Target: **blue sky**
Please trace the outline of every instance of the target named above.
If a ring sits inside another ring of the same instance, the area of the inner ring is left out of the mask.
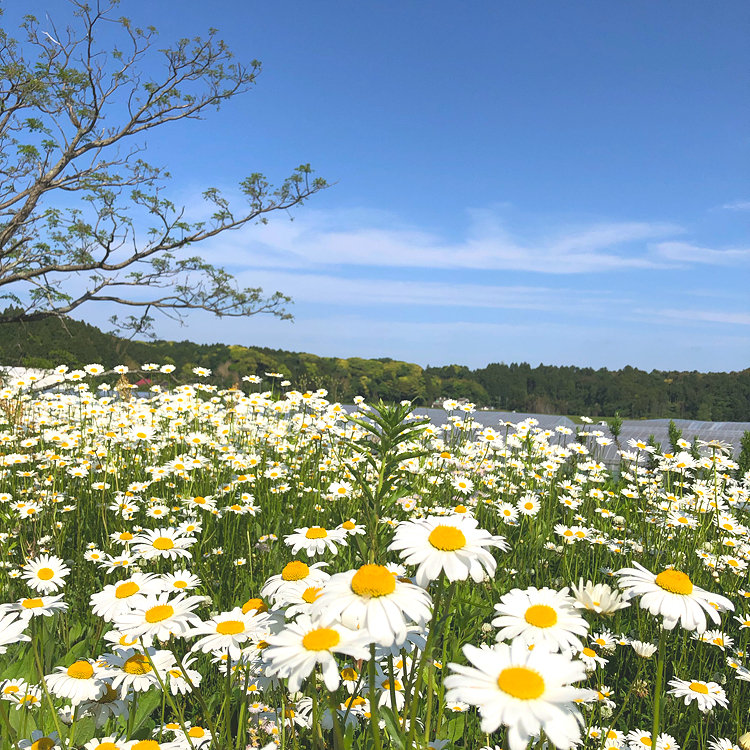
[[[156,325],[160,337],[266,346],[338,356],[390,357],[434,365],[454,362],[476,367],[495,361],[670,369],[729,370],[750,367],[750,215],[747,32],[750,8],[746,2],[557,2],[279,2],[124,1],[119,10],[139,24],[155,24],[164,43],[216,27],[240,60],[261,59],[264,68],[256,87],[202,122],[183,123],[148,137],[146,159],[171,169],[173,198],[197,211],[200,190],[213,185],[231,192],[245,175],[260,170],[277,182],[303,161],[335,185],[293,213],[222,237],[201,249],[207,259],[226,265],[245,284],[294,296],[294,324],[265,317],[221,321],[196,313],[183,329],[164,319]],[[70,7],[64,0],[25,3],[42,18],[67,19]],[[102,309],[81,309],[84,319],[102,321]]]

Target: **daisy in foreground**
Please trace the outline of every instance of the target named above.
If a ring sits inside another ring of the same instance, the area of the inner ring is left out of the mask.
[[[572,650],[581,651],[584,647],[578,636],[585,636],[589,625],[576,608],[576,603],[568,594],[568,588],[558,591],[548,588],[538,589],[532,586],[524,590],[514,589],[502,596],[495,608],[499,616],[492,620],[492,625],[500,629],[496,636],[498,641],[520,639],[525,645],[540,644],[552,651]]]
[[[400,551],[400,555],[407,565],[417,565],[416,581],[419,586],[426,587],[429,581],[437,579],[443,570],[449,581],[464,580],[470,575],[475,582],[481,582],[486,574],[493,576],[496,568],[496,561],[486,547],[495,546],[506,552],[510,547],[503,537],[491,535],[488,531],[479,528],[476,519],[465,515],[457,515],[450,517],[435,516],[399,523],[389,549]]]
[[[431,618],[431,598],[425,590],[413,584],[400,581],[387,567],[374,564],[368,564],[357,569],[334,575],[324,584],[323,594],[313,603],[310,616],[323,618],[324,624],[329,625],[337,621],[352,629],[363,628],[369,631],[371,640],[380,646],[402,645],[406,639],[408,622],[414,622],[421,626]]]
[[[469,645],[463,647],[464,656],[477,668],[451,663],[452,674],[445,678],[446,700],[464,702],[478,707],[482,718],[481,731],[490,734],[502,726],[506,726],[509,750],[525,750],[530,739],[544,731],[555,747],[567,750],[580,742],[583,718],[574,701],[589,699],[591,691],[574,687],[572,683],[585,679],[586,673],[583,664],[564,655],[552,653],[541,645],[530,651],[523,642],[517,640],[512,643],[479,648]]]
[[[720,624],[719,612],[734,610],[734,606],[730,600],[718,594],[714,594],[695,586],[687,574],[670,567],[657,574],[652,573],[635,561],[634,568],[624,568],[617,572],[620,584],[625,590],[626,598],[630,599],[636,596],[641,596],[640,607],[646,609],[653,615],[663,615],[663,627],[667,630],[673,630],[679,621],[683,629],[703,633],[706,629],[706,613],[715,624]]]
[[[289,690],[297,693],[302,683],[320,663],[324,681],[328,690],[335,691],[340,684],[340,671],[333,653],[347,654],[355,659],[369,659],[367,645],[371,639],[369,633],[350,629],[336,623],[326,627],[302,614],[295,622],[287,624],[281,633],[267,637],[268,646],[263,653],[263,660],[269,664],[268,675],[275,674],[282,678],[289,678]]]

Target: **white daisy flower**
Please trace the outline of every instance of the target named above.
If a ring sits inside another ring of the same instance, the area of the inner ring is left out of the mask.
[[[310,565],[298,560],[294,560],[287,564],[280,574],[270,577],[263,586],[260,593],[264,599],[269,599],[275,603],[277,598],[283,595],[284,590],[303,582],[309,586],[320,586],[331,577],[323,568],[329,565],[323,561]]]
[[[630,603],[623,599],[621,592],[603,583],[594,584],[591,580],[584,583],[581,577],[578,586],[572,585],[571,592],[576,600],[576,606],[602,614],[609,615],[618,610],[629,607]]]
[[[35,591],[47,594],[55,592],[65,584],[65,578],[71,571],[60,557],[43,554],[23,566],[23,577],[31,588]]]
[[[168,591],[187,591],[192,590],[200,586],[202,582],[198,576],[193,574],[186,569],[182,569],[169,574],[165,574],[161,576],[161,582],[163,590]]]
[[[346,545],[347,533],[342,529],[328,529],[318,526],[304,527],[295,529],[295,533],[285,536],[284,541],[291,549],[292,554],[297,554],[300,550],[304,549],[308,557],[322,554],[329,550],[335,556],[338,551],[337,545]]]
[[[92,661],[85,660],[78,660],[68,667],[58,667],[56,672],[44,678],[48,689],[52,694],[59,698],[69,699],[72,705],[76,706],[82,702],[96,700],[105,693],[105,685],[101,678],[101,672]]]
[[[669,685],[673,688],[668,693],[678,698],[683,698],[686,706],[695,700],[700,711],[706,713],[718,705],[723,708],[728,708],[728,702],[725,691],[718,683],[695,680],[683,680],[675,678],[669,681]]]
[[[470,576],[475,582],[482,582],[486,573],[491,576],[495,573],[496,561],[486,547],[495,546],[504,551],[510,548],[503,537],[494,536],[479,527],[476,518],[459,514],[448,517],[435,516],[400,523],[389,546],[390,550],[398,550],[406,565],[417,565],[416,581],[419,586],[426,587],[430,580],[436,580],[443,571],[450,581],[465,580]]]
[[[663,628],[670,630],[680,623],[682,628],[700,633],[706,631],[706,613],[715,624],[721,623],[718,612],[735,609],[733,603],[721,595],[711,593],[694,585],[687,574],[672,568],[666,569],[658,574],[654,574],[635,561],[634,568],[625,568],[618,571],[621,586],[627,590],[625,595],[628,599],[640,596],[640,606],[654,615],[663,615]]]
[[[171,651],[147,648],[148,655],[136,649],[131,649],[111,654],[105,654],[102,658],[104,665],[102,672],[102,677],[110,682],[113,690],[119,690],[121,697],[125,696],[130,692],[144,692],[153,687],[159,688],[159,683],[154,668],[163,681],[168,671],[175,666],[175,658]]]
[[[297,692],[304,681],[319,663],[326,687],[330,691],[335,691],[339,687],[340,679],[339,668],[333,654],[340,653],[348,655],[356,659],[369,659],[369,653],[366,645],[371,640],[368,633],[348,628],[339,623],[330,623],[324,626],[319,620],[312,620],[308,615],[302,615],[294,622],[288,623],[280,633],[268,636],[267,640],[270,645],[263,651],[263,659],[269,664],[268,673],[281,678],[289,678],[288,687],[291,692]]]
[[[144,530],[133,539],[133,550],[145,559],[150,559],[158,557],[167,557],[174,560],[178,557],[190,557],[191,553],[188,548],[196,542],[196,538],[189,536],[182,536],[175,528],[156,528],[158,529]]]
[[[245,614],[240,608],[236,608],[231,611],[219,614],[189,631],[188,636],[204,636],[194,643],[191,650],[205,653],[214,652],[228,653],[234,661],[240,660],[242,645],[251,638],[257,638],[267,630],[270,618],[267,614],[252,610]]]
[[[11,612],[5,613],[0,611],[0,654],[4,654],[7,650],[7,646],[24,641],[30,641],[30,637],[24,633],[29,624],[31,615],[26,612]]]
[[[108,585],[100,592],[90,596],[90,603],[93,613],[108,622],[112,622],[120,615],[129,611],[137,601],[148,595],[154,595],[162,591],[162,586],[158,577],[153,574],[141,573],[135,573],[131,576],[117,583]]]
[[[514,589],[502,596],[499,603],[493,607],[500,615],[491,621],[493,626],[500,628],[496,636],[498,641],[520,639],[525,645],[540,644],[552,651],[572,650],[581,651],[584,646],[578,636],[585,636],[588,630],[588,623],[577,611],[574,600],[568,594],[568,588],[558,591],[548,588],[538,589],[533,586],[524,590]]]
[[[385,646],[402,644],[406,639],[409,621],[422,625],[430,619],[431,598],[425,590],[413,584],[401,581],[384,566],[369,564],[357,569],[334,575],[326,583],[322,594],[312,607],[311,617],[322,617],[325,625],[338,621],[351,629],[364,628],[368,630],[372,642]]]
[[[115,627],[125,634],[143,639],[146,645],[151,645],[154,638],[165,641],[173,635],[177,637],[184,637],[190,629],[201,625],[201,619],[192,612],[205,601],[207,597],[178,595],[170,599],[169,591],[156,595],[147,595],[134,604],[133,609],[118,616],[114,621]]]
[[[503,726],[507,727],[507,739],[510,750],[525,750],[530,739],[544,732],[556,747],[569,748],[580,741],[583,719],[574,701],[588,698],[589,691],[576,688],[571,684],[585,679],[586,673],[582,663],[562,654],[552,653],[541,644],[531,650],[518,638],[512,643],[479,648],[469,645],[463,647],[464,654],[474,667],[450,663],[452,673],[445,678],[446,700],[461,701],[479,708],[482,732],[491,733]]]

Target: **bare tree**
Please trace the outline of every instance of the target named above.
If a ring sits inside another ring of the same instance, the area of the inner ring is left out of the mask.
[[[117,0],[94,6],[72,0],[74,19],[70,26],[59,30],[48,17],[43,24],[30,15],[21,24],[27,38],[21,44],[0,28],[0,297],[13,305],[0,319],[4,323],[62,317],[88,302],[111,302],[132,308],[133,315],[111,321],[118,328],[138,332],[150,330],[155,310],[180,320],[187,310],[202,309],[220,316],[243,316],[266,312],[287,319],[289,298],[278,292],[265,297],[261,288],[240,289],[229,272],[187,252],[191,246],[251,222],[265,222],[268,214],[292,208],[327,185],[307,165],[299,166],[279,187],[272,187],[261,174],[253,173],[239,184],[245,200],[238,209],[215,187],[204,191],[211,219],[195,222],[163,194],[168,172],[140,158],[148,131],[183,120],[200,119],[202,114],[252,87],[261,68],[258,61],[240,65],[212,28],[206,38],[181,39],[171,48],[155,50],[156,29],[135,27],[128,19],[115,16]],[[114,30],[119,39],[103,48],[98,39],[111,39]],[[162,70],[157,80],[147,71]]]

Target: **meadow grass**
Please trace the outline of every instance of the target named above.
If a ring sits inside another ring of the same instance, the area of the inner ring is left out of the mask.
[[[442,426],[413,417],[411,405],[359,404],[353,414],[327,401],[325,391],[299,393],[275,378],[246,378],[241,387],[222,391],[203,382],[170,387],[154,368],[147,396],[95,367],[61,374],[57,390],[39,392],[31,382],[10,384],[0,394],[0,621],[0,698],[0,749],[241,748],[274,743],[284,748],[387,748],[572,747],[579,737],[583,747],[733,748],[749,728],[750,672],[745,667],[750,628],[748,484],[721,444],[683,445],[679,454],[657,454],[644,442],[623,447],[621,468],[613,475],[596,458],[605,438],[591,427],[542,431],[532,420],[486,428],[473,422],[470,405],[454,412]],[[470,690],[455,675],[477,647],[487,666],[505,655],[493,624],[505,602],[519,622],[518,634],[504,639],[516,662]],[[348,595],[354,608],[390,601],[403,613],[425,596],[425,617],[403,615],[407,638],[398,637],[393,611],[377,633],[345,608]],[[517,606],[521,592],[533,606],[544,589],[557,623],[571,617],[565,646],[550,645],[546,628]],[[656,576],[652,600],[631,591],[625,573],[636,562]],[[577,729],[556,737],[554,722],[530,721],[545,700]],[[702,627],[688,621],[702,590],[711,610]],[[547,654],[551,673],[519,660],[519,642],[526,653]],[[155,607],[187,607],[158,632]],[[117,599],[116,585],[135,579],[143,588],[131,600]],[[293,559],[306,564],[309,576],[296,581],[281,575]],[[522,689],[501,679],[534,673]],[[379,565],[389,569],[385,590],[376,576]],[[233,641],[218,637],[235,626],[242,629]],[[559,678],[562,692],[553,700],[550,685]],[[581,677],[564,683],[562,667]],[[356,581],[344,575],[371,565]],[[419,559],[444,561],[429,571]],[[657,599],[653,614],[640,605]]]

